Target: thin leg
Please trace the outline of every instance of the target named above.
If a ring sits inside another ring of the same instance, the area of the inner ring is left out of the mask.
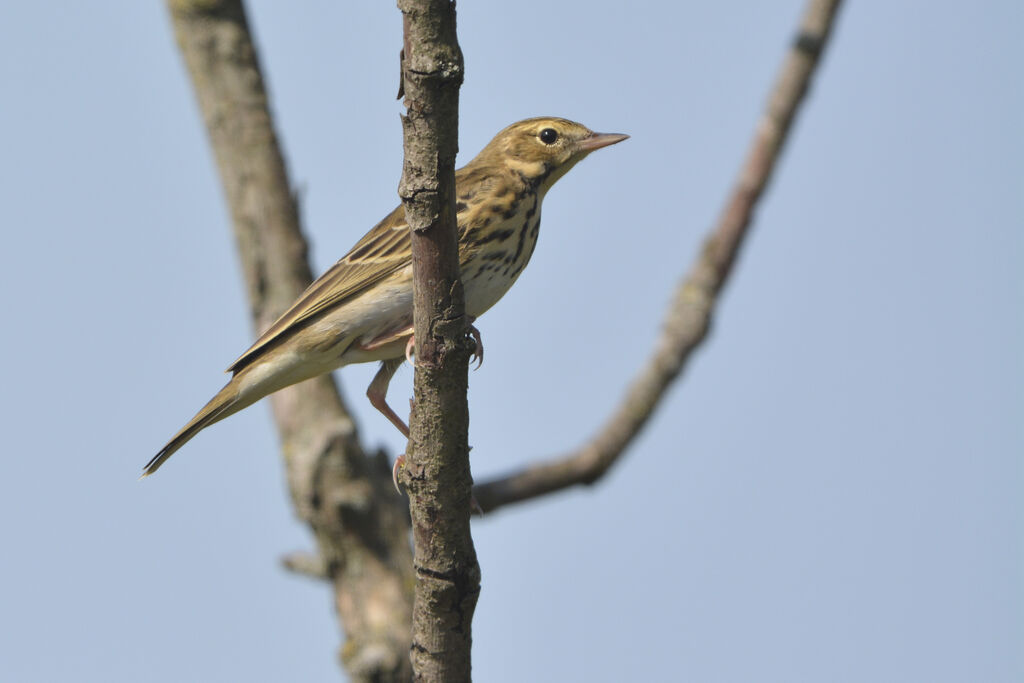
[[[390,380],[404,359],[400,358],[383,361],[380,368],[367,389],[367,396],[371,404],[379,411],[408,439],[410,434],[408,426],[390,407],[385,400]]]

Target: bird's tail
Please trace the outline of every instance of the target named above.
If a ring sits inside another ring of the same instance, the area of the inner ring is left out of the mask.
[[[145,465],[141,479],[152,474],[172,455],[203,429],[239,411],[257,400],[261,396],[244,396],[240,390],[240,374],[234,377]]]

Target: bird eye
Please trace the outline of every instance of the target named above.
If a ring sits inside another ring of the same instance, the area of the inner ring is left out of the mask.
[[[539,133],[539,137],[541,141],[545,144],[550,145],[555,143],[558,138],[558,132],[551,128],[545,128]]]

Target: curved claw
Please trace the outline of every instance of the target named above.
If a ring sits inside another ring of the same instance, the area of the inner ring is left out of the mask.
[[[393,481],[396,491],[400,494],[402,494],[402,489],[399,482],[399,474],[405,463],[405,457],[403,453],[396,458],[393,468]]]
[[[475,348],[471,356],[471,363],[474,359],[477,363],[475,370],[480,368],[483,362],[484,350],[481,333],[473,324],[468,325],[468,331],[475,343]],[[414,365],[415,336],[410,336],[405,349],[405,359],[410,365]]]
[[[481,334],[477,328],[471,324],[468,327],[469,334],[473,337],[476,347],[471,356],[471,363],[474,358],[477,362],[477,365],[475,369],[479,369],[482,365],[484,353]]]
[[[410,336],[406,346],[405,353],[405,359],[410,365],[414,366],[414,360],[413,360],[415,345],[415,336]]]

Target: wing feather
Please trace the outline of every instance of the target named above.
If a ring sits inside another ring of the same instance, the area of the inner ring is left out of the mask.
[[[404,207],[400,205],[370,231],[341,259],[308,287],[295,303],[268,328],[247,351],[229,366],[228,371],[237,372],[252,362],[267,348],[330,311],[365,292],[377,283],[411,263],[411,247],[409,229],[405,219]]]
[[[339,261],[310,285],[294,304],[271,325],[244,354],[228,367],[228,371],[237,372],[252,362],[269,347],[328,312],[367,291],[373,286],[411,263],[411,239],[403,205],[399,205],[396,209],[373,228]],[[472,164],[456,171],[456,189],[470,187],[483,191],[479,196],[492,192],[499,178],[486,169]],[[462,244],[460,259],[464,264],[474,251]],[[460,215],[468,211],[468,204],[460,199],[457,211]],[[459,229],[460,243],[468,226],[460,218]]]

